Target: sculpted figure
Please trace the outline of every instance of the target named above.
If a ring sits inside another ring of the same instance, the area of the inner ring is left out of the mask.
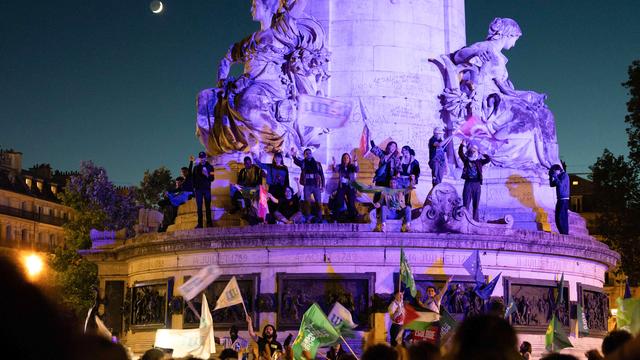
[[[532,91],[517,90],[510,80],[506,65],[509,60],[501,51],[511,49],[523,33],[515,20],[507,18],[496,18],[491,22],[486,40],[482,41],[461,49],[451,55],[441,56],[446,77],[443,99],[443,106],[450,119],[449,132],[461,134],[477,138],[483,148],[491,157],[493,165],[519,169],[548,168],[559,161],[554,116],[545,104],[546,95]]]
[[[218,87],[201,91],[197,99],[197,134],[211,156],[238,151],[259,153],[279,151],[283,148],[313,146],[313,137],[320,131],[310,127],[300,126],[296,120],[296,98],[299,94],[322,95],[321,84],[327,79],[326,68],[328,53],[324,46],[325,34],[320,24],[314,19],[302,13],[308,0],[252,0],[252,18],[260,23],[260,29],[241,41],[232,45],[218,66]],[[230,66],[241,62],[244,66],[244,73],[237,79],[229,76]]]

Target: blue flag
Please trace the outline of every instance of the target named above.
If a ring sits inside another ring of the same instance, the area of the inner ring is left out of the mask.
[[[488,300],[491,296],[496,285],[498,281],[501,276],[501,272],[492,280],[488,284],[484,284],[477,286],[476,285],[475,291],[478,296],[484,300]]]
[[[474,250],[467,260],[464,261],[463,266],[474,279],[477,286],[484,283],[484,275],[482,271],[482,267],[480,261],[479,254],[479,250]]]
[[[627,299],[632,298],[632,294],[629,283],[628,279],[627,279],[625,284],[625,288],[624,297],[622,298]]]
[[[504,318],[508,320],[509,320],[511,315],[516,312],[516,305],[514,299],[510,296],[509,295],[508,302],[508,303],[505,310],[505,314]]]

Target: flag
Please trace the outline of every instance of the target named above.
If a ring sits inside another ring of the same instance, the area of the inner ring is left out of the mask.
[[[586,315],[583,310],[582,306],[578,303],[577,306],[577,323],[578,329],[577,333],[582,336],[588,336],[589,334],[589,330]]]
[[[206,297],[203,293],[202,300],[200,324],[199,328],[193,329],[159,329],[156,331],[154,347],[164,348],[173,350],[172,356],[176,358],[191,356],[198,358],[208,359],[212,354],[216,352],[215,346],[213,322]]]
[[[403,324],[405,329],[418,330],[426,330],[430,328],[433,324],[435,322],[440,320],[440,314],[437,313],[430,310],[424,309],[417,310],[407,303],[405,306],[405,316]]]
[[[545,336],[545,347],[547,351],[558,351],[565,348],[569,347],[573,347],[567,336],[560,327],[560,325],[554,313],[548,327]]]
[[[476,286],[475,291],[478,296],[484,300],[488,300],[491,296],[498,281],[501,276],[500,272],[496,277],[487,284],[482,284],[478,286]]]
[[[348,120],[351,114],[352,106],[351,102],[347,102],[332,98],[323,97],[304,94],[300,94],[297,99],[298,100],[297,109],[297,117],[299,125],[314,127],[329,128],[341,128]]]
[[[349,310],[340,303],[336,302],[327,316],[329,320],[338,331],[342,332],[342,329],[353,329],[358,326],[353,322],[352,315]]]
[[[211,265],[202,269],[195,275],[178,288],[178,292],[182,295],[185,300],[188,301],[195,297],[217,278],[219,277],[222,272],[216,265]]]
[[[295,360],[304,360],[303,352],[307,352],[315,359],[318,347],[331,345],[337,341],[341,336],[338,332],[327,318],[317,303],[315,303],[304,313],[298,334],[292,346],[294,357]]]
[[[556,298],[556,305],[557,305],[561,304],[564,300],[564,290],[563,292],[564,286],[563,287],[564,281],[564,273],[562,273],[560,281],[557,284],[557,290],[558,294]]]
[[[401,247],[400,270],[400,274],[399,274],[401,282],[405,284],[405,287],[410,289],[411,296],[415,298],[417,291],[413,275],[410,267],[406,259],[403,249]]]
[[[467,260],[463,261],[463,266],[467,271],[474,279],[476,283],[476,285],[485,283],[484,277],[480,260],[479,255],[479,250],[474,250]]]
[[[360,156],[363,157],[367,155],[369,153],[370,149],[370,142],[371,138],[370,131],[367,125],[365,123],[364,125],[361,136],[359,146]]]
[[[259,189],[259,195],[257,207],[257,216],[260,218],[265,219],[265,218],[268,213],[268,204],[267,200],[268,198],[267,194],[268,194],[266,187],[260,184]]]
[[[364,125],[360,140],[359,148],[361,157],[365,156],[369,153],[370,149],[370,144],[371,136],[370,131],[367,124],[368,119],[364,105],[361,98],[359,100],[360,110]]]
[[[220,295],[217,301],[215,306],[214,311],[223,308],[243,303],[243,299],[235,276],[233,276],[224,289]]]
[[[508,320],[509,320],[510,316],[516,311],[516,305],[514,300],[510,295],[509,298],[507,306],[505,310],[505,313],[504,318]]]
[[[472,115],[467,118],[465,122],[460,125],[457,130],[464,135],[469,137],[474,135],[477,133],[487,133],[486,127],[481,118],[474,115]]]
[[[630,332],[635,336],[640,332],[640,298],[632,298],[626,299],[618,298],[617,301],[618,306],[617,317],[617,325],[618,329],[626,330]]]
[[[625,284],[624,300],[625,299],[632,298],[632,294],[628,279],[626,279]]]
[[[449,336],[451,335],[457,326],[457,322],[445,308],[442,305],[440,308],[440,329],[441,343]]]

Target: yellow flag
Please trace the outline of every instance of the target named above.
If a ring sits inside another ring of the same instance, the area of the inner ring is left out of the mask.
[[[243,301],[237,281],[234,275],[231,279],[222,292],[217,301],[214,311],[223,308],[243,303]]]

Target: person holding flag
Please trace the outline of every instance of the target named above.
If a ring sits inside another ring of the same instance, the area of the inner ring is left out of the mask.
[[[397,345],[397,338],[403,326],[406,311],[405,310],[405,306],[403,298],[403,291],[399,291],[394,294],[394,299],[388,307],[388,311],[391,319],[391,325],[389,333],[390,335],[390,343],[393,348]]]
[[[263,329],[262,336],[259,336],[254,332],[252,318],[247,314],[246,319],[248,326],[248,332],[250,337],[257,343],[258,347],[258,353],[260,358],[271,359],[273,355],[277,352],[283,353],[283,348],[282,344],[277,341],[277,333],[276,329],[273,325],[269,324],[265,325]]]
[[[435,186],[442,182],[443,177],[446,171],[446,155],[444,149],[444,131],[441,126],[433,129],[433,136],[429,140],[428,144],[429,150],[429,161],[428,163],[431,169],[432,175],[432,185]]]
[[[426,295],[427,295],[426,299],[422,302],[427,309],[436,313],[439,313],[440,309],[440,305],[443,297],[447,290],[453,278],[452,274],[447,280],[441,289],[438,292],[434,285],[427,286],[426,291]]]

